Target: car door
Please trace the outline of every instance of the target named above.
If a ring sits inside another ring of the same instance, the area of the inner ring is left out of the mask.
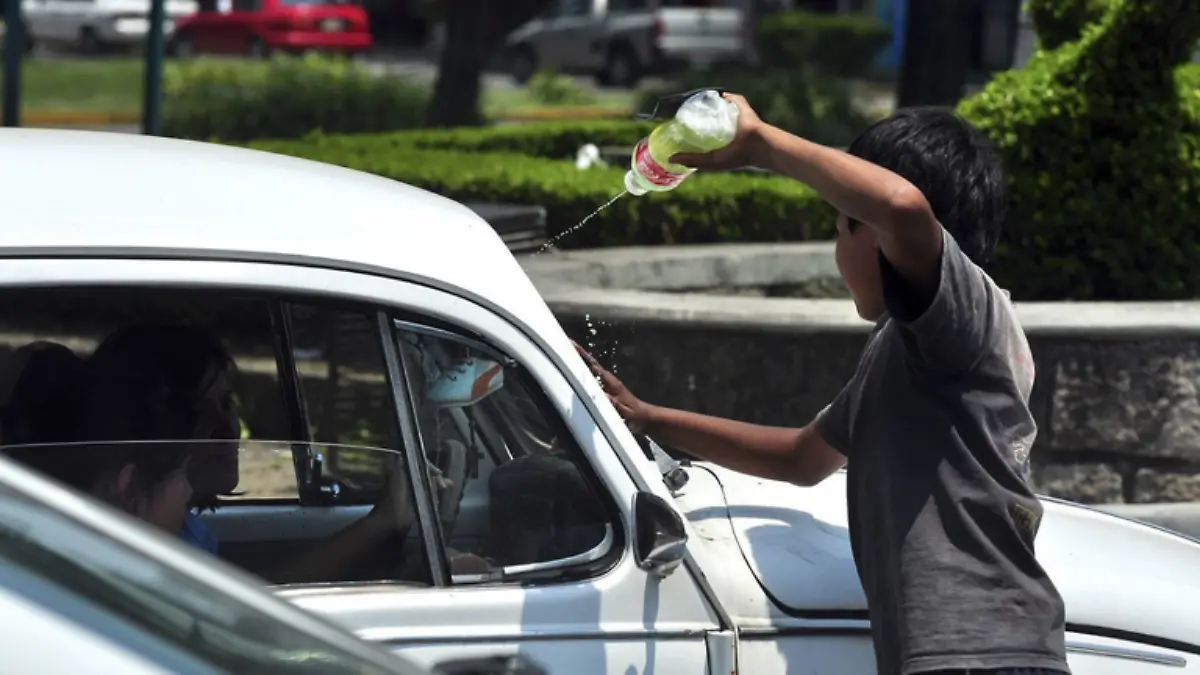
[[[220,52],[228,54],[247,54],[251,49],[253,41],[262,39],[258,31],[258,26],[263,18],[264,0],[232,0],[230,13],[222,14],[218,41]]]
[[[23,0],[22,5],[28,36],[36,42],[52,39],[53,22],[52,5],[56,0]]]
[[[559,13],[554,23],[554,40],[555,60],[565,71],[576,71],[592,67],[594,59],[589,45],[603,24],[597,14],[594,0],[561,0]]]
[[[581,37],[593,13],[593,0],[555,0],[551,11],[541,22],[540,29],[533,33],[529,40],[534,46],[537,52],[539,66],[547,69],[559,71],[577,68],[580,62],[580,46],[575,44]]]
[[[53,26],[54,36],[56,40],[68,41],[79,46],[85,27],[90,26],[97,12],[97,0],[49,0],[55,5],[53,9]]]
[[[642,494],[572,386],[542,350],[499,316],[447,293],[396,282],[397,294],[406,309],[380,312],[379,321],[406,448],[433,577],[432,588],[373,589],[369,595],[343,588],[279,589],[284,596],[426,665],[456,655],[522,654],[544,665],[549,671],[599,675],[625,675],[632,672],[709,672],[709,641],[721,628],[717,610],[687,567],[660,574],[641,568],[635,554],[636,504],[654,499]]]

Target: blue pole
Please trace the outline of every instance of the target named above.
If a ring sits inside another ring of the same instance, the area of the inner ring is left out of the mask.
[[[5,20],[3,81],[3,127],[20,127],[21,95],[21,74],[23,53],[25,48],[25,28],[20,8],[21,0],[5,0]]]
[[[142,133],[148,135],[159,135],[161,130],[162,79],[164,67],[165,43],[164,27],[165,17],[165,0],[151,0],[149,19],[149,29],[146,42],[146,58],[144,72],[142,126]],[[11,3],[15,0],[6,0]]]

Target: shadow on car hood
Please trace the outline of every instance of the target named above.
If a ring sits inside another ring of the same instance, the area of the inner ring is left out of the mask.
[[[1047,570],[1066,601],[1068,623],[1078,632],[1115,631],[1167,639],[1200,652],[1200,543],[1140,523],[1067,502],[1046,499],[1044,519],[1036,541],[1038,559]],[[865,615],[866,602],[853,562],[846,526],[845,477],[842,471],[811,489],[752,477],[706,464],[721,483],[735,540],[759,584],[780,609],[794,615],[833,616]]]

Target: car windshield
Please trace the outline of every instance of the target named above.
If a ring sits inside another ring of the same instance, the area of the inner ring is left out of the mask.
[[[0,571],[20,574],[81,598],[122,623],[128,623],[217,669],[228,672],[368,674],[397,672],[378,663],[283,621],[242,600],[152,558],[9,487],[0,485]]]

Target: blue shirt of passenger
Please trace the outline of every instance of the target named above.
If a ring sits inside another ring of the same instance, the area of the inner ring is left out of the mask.
[[[180,535],[183,540],[212,554],[217,555],[218,542],[216,538],[200,519],[196,510],[189,509],[183,520]]]

